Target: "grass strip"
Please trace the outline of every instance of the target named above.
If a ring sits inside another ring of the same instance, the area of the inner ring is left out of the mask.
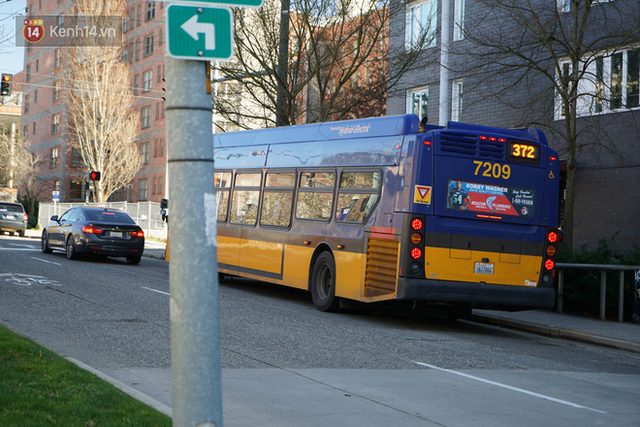
[[[171,426],[171,419],[125,394],[107,382],[84,370],[51,351],[40,346],[0,326],[0,426],[6,427],[17,426],[21,427],[64,426],[96,427],[131,426],[141,427],[148,426]]]

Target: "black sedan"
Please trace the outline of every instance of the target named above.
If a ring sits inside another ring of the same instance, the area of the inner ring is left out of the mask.
[[[81,254],[88,254],[119,257],[125,257],[128,264],[139,264],[144,248],[144,232],[129,215],[121,211],[104,208],[80,207],[74,207],[66,211],[61,217],[52,216],[51,221],[43,231],[41,243],[43,253],[50,253],[55,249],[64,250],[68,259],[78,259]]]

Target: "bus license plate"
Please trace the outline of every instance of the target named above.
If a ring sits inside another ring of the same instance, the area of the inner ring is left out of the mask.
[[[492,263],[486,263],[476,262],[475,265],[475,271],[473,271],[477,274],[484,274],[493,275],[494,273],[494,264]]]
[[[123,238],[123,233],[121,232],[116,232],[113,231],[109,233],[112,238]]]

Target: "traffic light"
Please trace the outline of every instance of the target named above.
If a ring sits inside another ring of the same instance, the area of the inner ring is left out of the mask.
[[[5,96],[10,96],[11,94],[11,83],[13,75],[11,74],[7,74],[3,73],[1,77],[0,86],[0,95]]]
[[[88,174],[88,179],[94,181],[99,181],[101,177],[101,172],[97,171],[90,171]]]

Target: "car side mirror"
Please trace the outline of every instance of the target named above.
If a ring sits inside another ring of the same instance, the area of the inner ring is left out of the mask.
[[[57,215],[53,215],[55,216],[51,216],[50,220],[53,221],[58,222],[58,218],[59,219]]]

